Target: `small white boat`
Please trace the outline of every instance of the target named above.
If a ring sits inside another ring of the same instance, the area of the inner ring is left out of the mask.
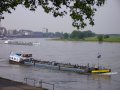
[[[40,45],[40,43],[38,42],[34,42],[31,44],[36,45]]]
[[[10,41],[11,40],[8,40],[4,41],[4,44],[8,44]]]
[[[20,53],[14,53],[12,52],[9,57],[9,63],[15,64],[13,63],[18,64],[23,64],[25,62],[23,61],[28,61],[33,59],[32,56],[32,54]]]
[[[40,43],[38,42],[29,42],[17,41],[8,40],[4,41],[4,44],[8,44],[17,45],[40,45]]]

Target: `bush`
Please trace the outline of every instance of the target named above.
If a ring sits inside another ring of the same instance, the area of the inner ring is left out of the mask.
[[[103,40],[103,35],[101,34],[102,35],[98,35],[97,38],[99,42],[102,42]]]

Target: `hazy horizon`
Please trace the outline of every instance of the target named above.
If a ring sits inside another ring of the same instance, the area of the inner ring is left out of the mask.
[[[72,25],[72,21],[70,17],[70,16],[67,15],[62,18],[63,17],[59,17],[55,18],[51,15],[53,14],[48,14],[44,13],[43,9],[40,8],[40,7],[35,11],[33,12],[26,9],[22,6],[18,6],[15,11],[13,9],[11,14],[5,13],[4,15],[5,19],[3,20],[2,20],[1,24],[2,26],[7,28],[8,29],[18,29],[16,30],[23,29],[35,31],[43,31],[45,27],[46,28],[50,31],[48,32],[71,32],[76,29]],[[118,0],[107,0],[107,1],[103,7],[98,8],[98,10],[95,15],[95,24],[92,28],[91,26],[87,26],[84,30],[90,30],[98,34],[120,34],[120,17],[119,19],[120,13],[119,9],[120,7],[120,1]]]

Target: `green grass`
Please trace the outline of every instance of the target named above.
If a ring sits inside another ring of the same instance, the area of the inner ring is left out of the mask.
[[[103,42],[120,42],[120,37],[109,37],[111,38],[107,38],[103,39]],[[90,38],[86,38],[85,41],[98,41],[97,37],[88,37]]]
[[[106,42],[120,42],[120,37],[111,37],[103,40]]]
[[[86,41],[97,42],[98,41],[97,37],[87,37],[89,38],[81,39],[63,39],[57,38],[59,39],[54,39],[52,40],[63,41]],[[104,39],[103,38],[103,42],[120,42],[120,37],[114,36],[116,37],[112,37]]]
[[[85,38],[85,41],[98,41],[97,37],[87,37],[89,38]]]

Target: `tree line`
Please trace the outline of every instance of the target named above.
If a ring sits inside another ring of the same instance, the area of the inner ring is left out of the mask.
[[[107,34],[97,34],[89,30],[87,31],[83,31],[75,30],[71,33],[64,33],[62,39],[70,39],[79,40],[77,39],[85,40],[85,38],[92,37],[96,37],[99,42],[103,42],[104,39],[110,38],[111,35]]]
[[[73,39],[83,39],[89,37],[94,37],[96,34],[93,32],[89,30],[88,31],[84,31],[74,30],[73,32],[69,34],[70,33],[64,33],[63,36],[64,39],[72,38]]]

